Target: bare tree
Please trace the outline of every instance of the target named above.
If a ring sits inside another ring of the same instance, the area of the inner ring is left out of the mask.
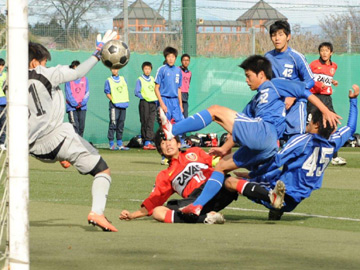
[[[360,10],[350,9],[348,13],[338,14],[332,14],[327,16],[322,20],[320,21],[320,25],[324,33],[326,38],[333,43],[335,51],[340,52],[346,52],[347,32],[347,27],[350,26],[351,28],[351,41],[356,51],[359,51],[360,47]]]
[[[77,31],[81,26],[97,26],[94,22],[95,19],[99,18],[118,5],[120,11],[120,5],[115,4],[120,1],[112,0],[32,0],[29,4],[29,15],[34,16],[40,20],[47,22],[49,22],[55,18],[65,31],[65,38],[70,39],[66,41],[74,42],[78,34]]]

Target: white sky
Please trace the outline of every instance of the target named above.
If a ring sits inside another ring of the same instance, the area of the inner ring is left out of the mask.
[[[334,0],[266,0],[266,2],[283,14],[289,19],[290,24],[299,24],[303,27],[307,27],[317,25],[323,16],[331,14],[337,14],[346,12],[350,9],[356,9],[360,10],[360,0],[344,0],[340,1]],[[196,12],[198,18],[217,20],[235,20],[252,6],[258,2],[258,0],[196,0]],[[119,0],[119,6],[113,8],[113,12],[106,14],[100,18],[93,20],[95,26],[101,30],[112,28],[112,18],[122,11],[122,4],[123,0]],[[181,0],[172,0],[172,19],[181,20]],[[159,7],[161,0],[142,0],[157,11]],[[169,0],[165,0],[162,8],[160,12],[166,19],[168,18]],[[4,12],[6,0],[0,0],[0,8],[2,13]],[[136,0],[128,0],[129,5]],[[34,19],[30,21],[33,23]]]
[[[320,20],[326,15],[343,13],[345,13],[350,9],[358,8],[360,11],[360,0],[345,0],[341,1],[333,0],[264,0],[270,5],[287,17],[288,17],[290,24],[299,24],[303,27],[318,25]],[[259,1],[257,0],[196,0],[196,14],[197,18],[217,20],[235,20]],[[181,0],[172,0],[172,19],[181,19]],[[157,11],[160,5],[161,0],[142,0]],[[164,5],[159,13],[167,19],[168,17],[168,12],[169,0],[165,0]],[[113,13],[113,17],[120,13],[121,9]],[[129,5],[136,0],[128,0]],[[111,24],[104,23],[108,26],[111,26]]]

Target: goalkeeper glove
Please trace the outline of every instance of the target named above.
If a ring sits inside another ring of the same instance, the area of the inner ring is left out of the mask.
[[[98,60],[100,60],[101,50],[105,43],[106,43],[111,40],[116,39],[117,35],[117,33],[116,31],[108,30],[104,35],[102,38],[100,33],[97,35],[96,44],[96,49],[92,56],[94,56],[98,58]]]

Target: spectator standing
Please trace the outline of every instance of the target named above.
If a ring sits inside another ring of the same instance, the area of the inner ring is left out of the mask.
[[[89,84],[88,80],[85,76],[76,80],[65,83],[66,105],[66,111],[68,115],[69,122],[73,125],[76,133],[83,137],[84,132],[86,115],[88,99],[89,99]],[[69,67],[72,69],[76,69],[80,64],[79,60],[74,60]]]
[[[122,139],[126,114],[126,110],[129,105],[129,98],[127,82],[123,76],[119,76],[119,69],[111,69],[112,76],[107,79],[105,83],[104,91],[106,95],[109,100],[109,120],[110,118],[108,133],[109,146],[111,150],[129,150],[129,148],[124,146]],[[115,132],[116,134],[117,145],[115,145],[114,140],[114,136]]]
[[[188,106],[189,90],[192,74],[188,67],[190,63],[190,55],[184,53],[181,57],[181,64],[180,68],[182,72],[182,79],[181,92],[182,100],[183,112],[184,118],[188,118]]]
[[[153,145],[154,133],[154,124],[156,115],[156,111],[157,103],[158,99],[155,93],[155,79],[150,75],[152,70],[152,66],[151,62],[143,62],[142,67],[143,74],[138,79],[136,83],[135,91],[135,95],[140,99],[139,104],[139,111],[141,126],[141,136],[144,143],[143,150],[154,150],[157,148]]]

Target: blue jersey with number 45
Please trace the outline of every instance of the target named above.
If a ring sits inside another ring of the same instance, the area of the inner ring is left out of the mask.
[[[353,134],[356,130],[357,116],[358,112],[357,107],[357,99],[350,99],[350,112],[347,125],[337,130],[328,140],[317,134],[308,133],[294,136],[290,139],[283,149],[276,154],[269,162],[260,167],[258,171],[250,172],[251,181],[260,183],[273,189],[277,180],[282,180],[286,186],[286,194],[292,197],[298,203],[310,196],[312,191],[320,188],[322,184],[324,170],[325,170],[331,160],[334,153],[338,151]],[[279,170],[282,166],[282,170]]]

